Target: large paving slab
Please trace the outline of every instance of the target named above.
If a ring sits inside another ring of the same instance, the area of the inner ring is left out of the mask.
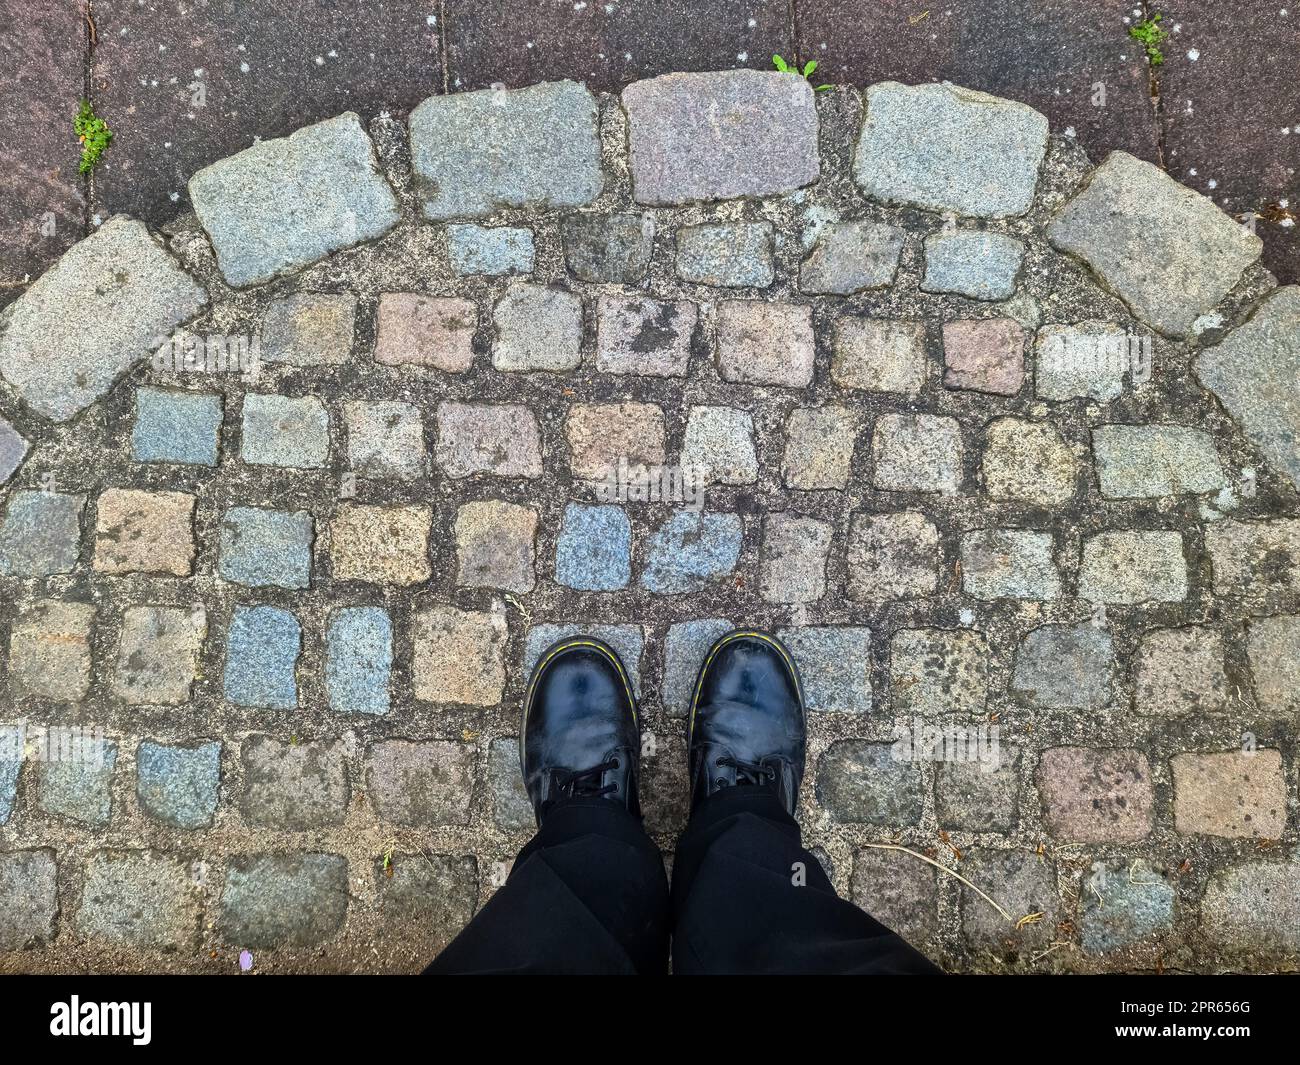
[[[517,773],[519,700],[536,657],[557,638],[589,631],[619,650],[640,699],[648,831],[667,852],[686,816],[685,713],[700,654],[732,625],[762,625],[794,648],[810,699],[809,758],[798,818],[835,886],[954,971],[1289,970],[1300,966],[1286,881],[1300,838],[1294,807],[1293,654],[1300,630],[1300,499],[1292,477],[1295,295],[1252,269],[1212,329],[1156,340],[1149,375],[1125,359],[1152,328],[1045,235],[1054,214],[1096,173],[1071,136],[1050,135],[1041,161],[993,135],[968,173],[1020,175],[1003,188],[964,187],[961,211],[1007,210],[1032,189],[1025,214],[965,220],[861,195],[852,166],[864,116],[855,90],[815,94],[816,169],[746,168],[681,204],[638,204],[620,99],[550,82],[539,97],[582,117],[550,153],[584,166],[543,172],[498,140],[478,188],[474,220],[429,218],[390,122],[373,123],[374,172],[403,206],[386,235],[234,288],[193,214],[168,227],[168,246],[213,305],[189,326],[202,359],[124,361],[72,424],[56,424],[0,391],[0,769],[0,968],[236,972],[246,950],[256,971],[419,971],[492,894],[533,824]],[[27,388],[86,389],[85,349],[52,350]],[[661,113],[666,143],[723,137],[723,158],[748,158],[688,107]],[[488,143],[479,129],[448,124],[442,154],[469,160]],[[260,257],[284,256],[303,235],[271,213]],[[1017,245],[995,287],[981,252],[989,232]],[[692,101],[734,98],[735,74],[692,78]],[[27,335],[72,331],[26,296]],[[736,112],[779,134],[793,115],[758,109],[760,91]],[[927,247],[954,243],[954,270],[930,283]],[[1013,912],[999,911],[907,850],[933,857]],[[996,119],[1040,126],[1021,106],[978,98]],[[132,223],[110,222],[78,249],[93,251]],[[942,152],[948,125],[931,121],[920,144]],[[531,95],[487,90],[505,112]],[[344,119],[366,155],[369,132]],[[959,127],[958,154],[980,151]]]
[[[24,277],[34,277],[86,232],[85,182],[78,171],[80,148],[70,130],[82,93],[88,43],[84,20],[76,4],[29,5],[20,0],[0,2],[0,18],[7,30],[0,38],[0,235],[5,250],[0,265],[0,306],[19,293]]]
[[[789,54],[792,36],[788,0],[714,0],[706,5],[684,0],[590,0],[538,4],[533,0],[503,0],[487,6],[470,0],[448,0],[444,5],[448,88],[452,91],[483,88],[499,83],[514,88],[549,79],[568,78],[585,82],[592,90],[615,91],[636,80],[676,71],[710,71],[749,67],[766,69],[773,53]]]

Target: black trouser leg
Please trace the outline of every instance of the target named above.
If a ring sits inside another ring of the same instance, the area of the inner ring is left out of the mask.
[[[802,973],[931,974],[941,971],[906,942],[851,903],[838,897],[818,861],[802,846],[799,826],[769,790],[737,786],[707,798],[695,812],[678,845],[673,868],[672,898],[674,919],[673,964],[674,973]]]
[[[661,855],[644,830],[640,820],[615,803],[595,798],[571,800],[550,810],[541,829],[519,855],[507,881],[457,937],[426,970],[426,974],[510,973],[661,974],[666,972],[670,929],[668,886]]]

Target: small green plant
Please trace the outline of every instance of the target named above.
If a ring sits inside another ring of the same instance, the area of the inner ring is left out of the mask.
[[[79,169],[82,174],[89,172],[97,163],[113,136],[113,132],[102,118],[95,115],[92,105],[87,100],[82,100],[77,115],[74,120],[74,129],[82,146],[82,151]]]
[[[791,65],[780,54],[774,54],[772,58],[775,68],[782,73],[792,73],[809,80],[819,65],[816,60],[811,60],[804,64],[801,71],[797,64]],[[814,91],[828,91],[832,86],[828,84],[814,85]]]
[[[1159,46],[1168,39],[1169,34],[1158,25],[1164,16],[1158,13],[1131,26],[1128,31],[1129,36],[1140,43],[1144,48],[1151,67],[1158,66],[1164,62],[1164,56]]]

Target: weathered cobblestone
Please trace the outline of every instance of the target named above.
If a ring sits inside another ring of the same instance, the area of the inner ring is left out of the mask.
[[[311,515],[306,511],[288,512],[236,507],[226,511],[222,519],[218,573],[225,580],[251,587],[308,588],[311,581],[311,554],[314,532]]]
[[[424,957],[435,957],[454,938],[473,916],[477,908],[478,890],[478,864],[473,856],[455,857],[422,854],[395,854],[386,869],[381,860],[376,871],[380,894],[381,920],[388,933],[418,946]]]
[[[488,784],[491,797],[494,823],[504,831],[516,834],[530,832],[537,827],[533,809],[525,788],[520,767],[520,751],[517,737],[495,739],[490,746],[488,765]]]
[[[556,372],[573,369],[580,365],[583,322],[581,298],[566,290],[516,281],[507,290],[493,311],[497,335],[492,357],[493,368],[503,371],[524,371],[539,370]]]
[[[399,825],[413,827],[465,824],[469,821],[471,810],[464,798],[472,793],[474,782],[474,750],[468,744],[444,741],[412,742],[394,739],[375,745],[368,756],[366,775],[368,795],[382,820]]]
[[[1131,531],[1105,531],[1084,540],[1079,577],[1079,594],[1081,598],[1107,603],[1132,604],[1147,602],[1176,602],[1185,599],[1188,593],[1188,579],[1182,536],[1174,531]]]
[[[1174,815],[1177,831],[1184,833],[1199,833],[1217,836],[1279,839],[1286,828],[1287,789],[1279,750],[1262,748],[1257,750],[1202,754],[1184,753],[1171,759],[1174,788]]]
[[[925,326],[922,322],[857,318],[843,318],[836,327],[831,372],[832,380],[842,388],[875,392],[896,393],[914,396],[920,392],[927,375],[927,362],[925,350]]]
[[[588,480],[603,481],[619,470],[622,461],[631,469],[663,465],[665,458],[665,428],[663,411],[657,404],[627,403],[574,404],[565,419],[565,431],[570,453],[570,467],[575,477]]]
[[[214,394],[141,387],[136,394],[136,412],[132,438],[132,455],[138,462],[167,463],[213,467],[218,463],[220,431],[223,419],[222,398]]]
[[[1049,128],[1045,117],[1025,105],[944,83],[908,86],[885,81],[867,88],[864,123],[854,159],[854,173],[860,187],[870,198],[961,215],[991,218],[1024,214],[1032,201]]]
[[[208,629],[206,612],[200,603],[189,609],[148,606],[128,608],[124,613],[113,686],[116,694],[129,704],[182,705],[189,701],[193,684],[197,676],[199,658]]]
[[[779,629],[777,635],[787,646],[798,664],[803,682],[807,706],[811,711],[866,713],[872,708],[871,665],[871,632],[867,627],[847,626],[809,626]]]
[[[925,240],[925,273],[921,285],[923,291],[955,294],[986,301],[1005,300],[1014,293],[1024,254],[1024,247],[1019,241],[999,233],[970,230],[957,231],[932,235]]]
[[[675,73],[633,83],[621,94],[629,125],[630,163],[635,200],[644,204],[667,206],[699,200],[727,199],[792,191],[819,177],[818,124],[812,89],[804,78],[769,72],[735,70],[705,74]]]
[[[63,423],[103,397],[119,377],[180,325],[196,316],[207,303],[207,293],[175,263],[139,221],[117,216],[68,250],[52,269],[34,282],[5,312],[0,341],[0,374],[25,404],[43,416]]]
[[[1150,834],[1154,821],[1154,799],[1150,768],[1146,756],[1139,751],[1126,749],[1093,749],[1078,747],[1059,747],[1046,750],[1041,755],[1036,777],[1043,808],[1043,820],[1049,832],[1060,840],[1082,843],[1137,842]]]
[[[0,486],[6,484],[19,468],[30,451],[30,443],[5,419],[0,416]]]
[[[258,948],[315,946],[330,939],[342,928],[349,903],[347,859],[334,854],[300,853],[241,856],[230,859],[221,893],[218,927],[221,940],[234,946]]]
[[[863,290],[883,287],[892,283],[896,275],[904,241],[904,231],[896,226],[867,222],[833,222],[822,228],[811,252],[801,265],[799,275],[799,287],[804,293],[849,295]]]
[[[1056,427],[1050,423],[1007,417],[994,420],[987,428],[987,438],[981,469],[985,489],[991,498],[1001,500],[1016,500],[1043,507],[1060,506],[1075,495],[1081,464]]]
[[[80,553],[81,519],[86,500],[84,496],[41,491],[16,491],[11,495],[0,530],[0,575],[19,577],[42,577],[74,570]]]
[[[1226,712],[1230,705],[1229,683],[1225,673],[1223,639],[1219,631],[1204,627],[1189,627],[1181,629],[1153,630],[1144,636],[1138,658],[1138,666],[1134,692],[1134,708],[1139,714],[1157,716],[1201,715]]]
[[[758,479],[759,465],[753,440],[754,429],[752,416],[747,412],[727,407],[696,406],[689,410],[680,465],[701,471],[706,484],[740,485],[753,483]]]
[[[86,697],[90,685],[91,655],[90,638],[95,609],[89,604],[51,600],[41,600],[24,607],[13,623],[10,636],[8,665],[11,690],[15,696],[34,696],[62,702],[79,702]]]
[[[961,320],[945,323],[943,329],[944,358],[945,362],[944,385],[948,388],[983,392],[996,395],[1014,396],[1024,383],[1024,329],[1012,319],[995,318],[976,320]]]
[[[980,848],[970,852],[962,864],[962,875],[976,884],[997,883],[999,903],[1014,916],[1010,923],[964,885],[959,888],[963,932],[968,942],[974,947],[1017,954],[1045,949],[1057,935],[1056,927],[1060,917],[1054,869],[1051,863],[1038,855],[1017,851],[994,851]],[[1021,918],[1034,914],[1042,915],[1038,919],[1021,923]]]
[[[483,274],[495,276],[532,273],[535,262],[535,250],[532,230],[526,228],[502,226],[488,227],[470,224],[459,224],[447,226],[448,252],[453,271],[461,275]]]
[[[1135,859],[1131,864],[1115,863],[1095,863],[1091,873],[1085,876],[1086,890],[1080,893],[1080,942],[1085,951],[1092,954],[1101,954],[1133,946],[1162,936],[1173,925],[1176,891],[1161,871],[1154,869],[1144,859]]]
[[[295,709],[298,704],[296,668],[302,644],[301,626],[294,615],[282,609],[268,606],[246,607],[235,607],[228,630],[224,682],[225,697],[236,705],[280,710]]]
[[[691,283],[724,287],[768,287],[774,279],[773,250],[773,228],[770,222],[757,223],[707,224],[685,227],[679,231],[677,239],[677,274],[683,280]]]
[[[98,498],[93,569],[104,574],[151,573],[185,577],[191,575],[196,550],[193,531],[193,516],[196,500],[195,496],[179,492],[151,492],[129,489],[107,489]]]
[[[639,296],[601,295],[598,305],[598,325],[596,347],[596,369],[603,373],[634,374],[661,377],[685,376],[689,364],[691,340],[698,318],[697,306],[689,301],[661,301]]]
[[[878,417],[872,436],[873,485],[884,490],[953,493],[959,490],[962,482],[962,443],[959,425],[954,419],[941,416],[888,414]]]
[[[1230,954],[1251,952],[1267,960],[1282,954],[1293,956],[1300,954],[1300,862],[1293,860],[1287,863],[1262,860],[1245,862],[1216,872],[1211,876],[1201,903],[1201,931],[1215,944]]]
[[[217,742],[202,743],[191,747],[142,741],[136,752],[137,775],[136,792],[141,808],[148,816],[177,828],[186,829],[204,828],[211,824],[218,803],[221,773],[220,766],[221,744]]]
[[[1300,591],[1300,519],[1276,519],[1254,522],[1223,520],[1207,526],[1204,539],[1212,562],[1214,593],[1221,596],[1263,596],[1271,593]]]
[[[1018,827],[1020,816],[1020,753],[1008,751],[1000,742],[997,750],[987,752],[987,757],[960,761],[952,760],[941,762],[936,766],[936,818],[943,829],[976,832],[1011,833]]]
[[[26,728],[24,723],[0,725],[0,826],[6,825],[12,815],[16,798],[18,780],[23,764],[26,739]]]
[[[1094,173],[1084,190],[1061,210],[1046,231],[1054,246],[1079,257],[1146,322],[1170,336],[1187,336],[1196,318],[1211,311],[1235,284],[1245,269],[1259,257],[1263,245],[1259,238],[1218,209],[1210,200],[1183,186],[1154,165],[1122,152],[1112,152]]]
[[[1105,630],[1086,622],[1075,625],[1045,625],[1028,632],[1017,651],[1011,689],[1032,705],[1052,709],[1094,709],[1108,705],[1111,699],[1114,655],[1111,637]]]
[[[402,402],[349,402],[345,407],[348,438],[348,462],[350,470],[363,477],[390,478],[405,480],[418,479],[427,475],[429,462],[425,443],[423,418],[419,407]]]
[[[854,514],[851,519],[847,552],[848,573],[846,596],[855,602],[876,602],[884,599],[917,597],[931,594],[938,587],[940,560],[940,544],[938,530],[924,515],[912,511],[893,514]]]
[[[979,599],[991,601],[1005,598],[1039,600],[1057,599],[1061,592],[1060,577],[1053,557],[1054,545],[1051,533],[1012,529],[983,529],[966,534],[961,541],[961,563],[964,590]]]
[[[1039,329],[1035,341],[1035,388],[1038,398],[1054,401],[1087,398],[1103,404],[1117,398],[1123,390],[1124,363],[1114,357],[1116,351],[1127,352],[1129,340],[1126,331],[1120,326],[1104,322],[1084,322],[1076,325],[1046,325]]]
[[[1202,430],[1172,425],[1108,425],[1095,428],[1092,433],[1095,461],[1102,494],[1109,498],[1149,498],[1186,493],[1215,493],[1228,485],[1211,436]]]
[[[665,660],[660,695],[665,711],[672,716],[683,717],[687,715],[700,668],[709,649],[716,641],[736,627],[731,621],[724,619],[700,619],[673,624],[669,627],[665,641]]]
[[[1199,354],[1195,366],[1196,374],[1243,426],[1246,434],[1274,466],[1300,487],[1300,449],[1295,445],[1300,436],[1300,395],[1294,385],[1294,368],[1300,359],[1300,288],[1288,285],[1271,294],[1249,321],[1228,335],[1222,343]]]
[[[350,112],[306,127],[285,138],[259,141],[244,151],[201,169],[189,182],[189,195],[199,219],[207,232],[225,279],[235,287],[258,284],[311,264],[336,251],[376,238],[391,230],[399,219],[396,196],[377,167],[373,148],[357,114]]]
[[[724,380],[742,384],[775,385],[791,388],[804,388],[813,381],[815,356],[811,308],[784,303],[736,300],[723,302],[718,309],[717,334],[717,357],[719,373]]]
[[[93,828],[101,828],[109,824],[112,808],[111,784],[118,753],[117,743],[88,736],[74,740],[62,757],[37,762],[37,790],[39,807],[45,813]]]
[[[797,408],[791,412],[786,427],[786,443],[782,470],[785,486],[795,489],[845,489],[848,484],[859,428],[855,413],[848,407],[827,405],[819,408]]]
[[[855,852],[850,889],[852,901],[903,936],[914,946],[921,946],[938,932],[936,873],[929,866],[901,853],[875,849],[862,849]]]
[[[989,646],[983,634],[967,630],[905,629],[894,634],[890,647],[890,680],[892,692],[892,708],[896,714],[935,716],[951,714],[982,715],[987,701],[989,681],[988,674]]]
[[[517,593],[528,593],[536,584],[536,538],[539,518],[535,508],[494,500],[463,503],[458,510],[454,529],[457,555],[457,583],[464,586],[494,588]]]
[[[1252,620],[1249,625],[1247,646],[1256,695],[1262,708],[1269,713],[1292,714],[1300,710],[1300,686],[1296,682],[1296,663],[1300,663],[1300,614]]]
[[[462,611],[450,606],[438,606],[417,614],[414,620],[413,641],[414,645],[413,676],[415,698],[431,702],[494,706],[500,701],[505,685],[504,650],[508,633],[504,616],[497,612]]]
[[[919,823],[923,802],[921,773],[913,762],[897,759],[891,744],[875,744],[860,740],[842,740],[832,744],[818,761],[816,791],[818,802],[836,821],[896,827]]]
[[[331,615],[326,638],[325,684],[331,709],[338,713],[378,715],[387,714],[391,704],[390,681],[393,658],[393,633],[391,620],[387,612],[378,607],[352,607],[337,610]]]
[[[51,941],[54,937],[58,911],[56,858],[52,848],[0,852],[0,927],[0,950],[15,951]]]
[[[410,114],[409,127],[413,167],[425,217],[434,221],[450,218],[486,216],[503,207],[582,207],[598,197],[602,186],[595,100],[583,86],[571,81],[557,81],[515,90],[495,89],[428,97]]]
[[[629,214],[604,215],[595,213],[577,213],[564,218],[561,228],[566,263],[571,272],[581,280],[598,283],[637,284],[646,276],[654,241],[655,229],[653,215]]]
[[[625,510],[616,506],[591,506],[571,502],[566,508],[557,541],[555,570],[557,583],[582,591],[613,591],[626,586],[631,578],[631,526]]]
[[[826,567],[833,531],[832,526],[816,519],[786,514],[772,514],[764,520],[762,558],[762,594],[769,602],[792,603],[808,603],[818,601],[826,592]]]
[[[321,400],[315,396],[292,398],[287,396],[250,393],[244,397],[241,454],[243,461],[249,464],[304,469],[316,469],[325,467],[329,451],[329,416]]]
[[[353,293],[300,292],[270,302],[262,324],[262,358],[269,362],[299,366],[340,365],[349,359],[354,341],[357,298]]]
[[[419,584],[429,579],[431,572],[429,553],[432,517],[430,508],[419,506],[380,506],[364,504],[349,504],[339,507],[328,531],[328,547],[334,580],[339,581],[354,580],[377,584],[406,586]]]
[[[651,536],[646,547],[645,564],[640,583],[650,591],[663,594],[675,594],[700,590],[713,581],[735,571],[742,545],[742,522],[736,514],[682,512],[669,517]]]
[[[487,472],[502,477],[540,477],[542,472],[541,444],[536,419],[526,407],[510,404],[464,404],[447,402],[439,405],[437,414],[438,430],[436,461],[449,478],[459,478]]]
[[[176,857],[151,851],[99,851],[89,858],[77,919],[77,932],[92,939],[148,950],[178,951],[193,949],[199,933],[200,896],[186,863]]]
[[[303,830],[341,824],[345,814],[349,793],[341,744],[282,742],[268,736],[253,736],[244,742],[241,753],[244,785],[239,805],[245,819],[250,825],[297,830]]]
[[[378,310],[375,362],[389,366],[417,366],[452,373],[463,373],[469,370],[474,358],[472,343],[478,320],[478,311],[472,300],[456,297],[432,297],[406,292],[389,292],[381,296]]]

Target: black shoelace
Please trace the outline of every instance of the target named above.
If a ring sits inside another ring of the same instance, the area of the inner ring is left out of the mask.
[[[716,767],[729,767],[736,770],[736,783],[756,786],[771,785],[775,784],[777,777],[777,771],[775,767],[764,763],[756,763],[730,757],[721,757],[715,760]],[[725,786],[724,782],[719,781],[719,786]]]
[[[573,798],[580,797],[600,797],[617,790],[617,784],[612,782],[601,786],[600,781],[605,771],[619,769],[619,760],[611,759],[596,766],[581,771],[556,770],[554,775],[557,797]]]

